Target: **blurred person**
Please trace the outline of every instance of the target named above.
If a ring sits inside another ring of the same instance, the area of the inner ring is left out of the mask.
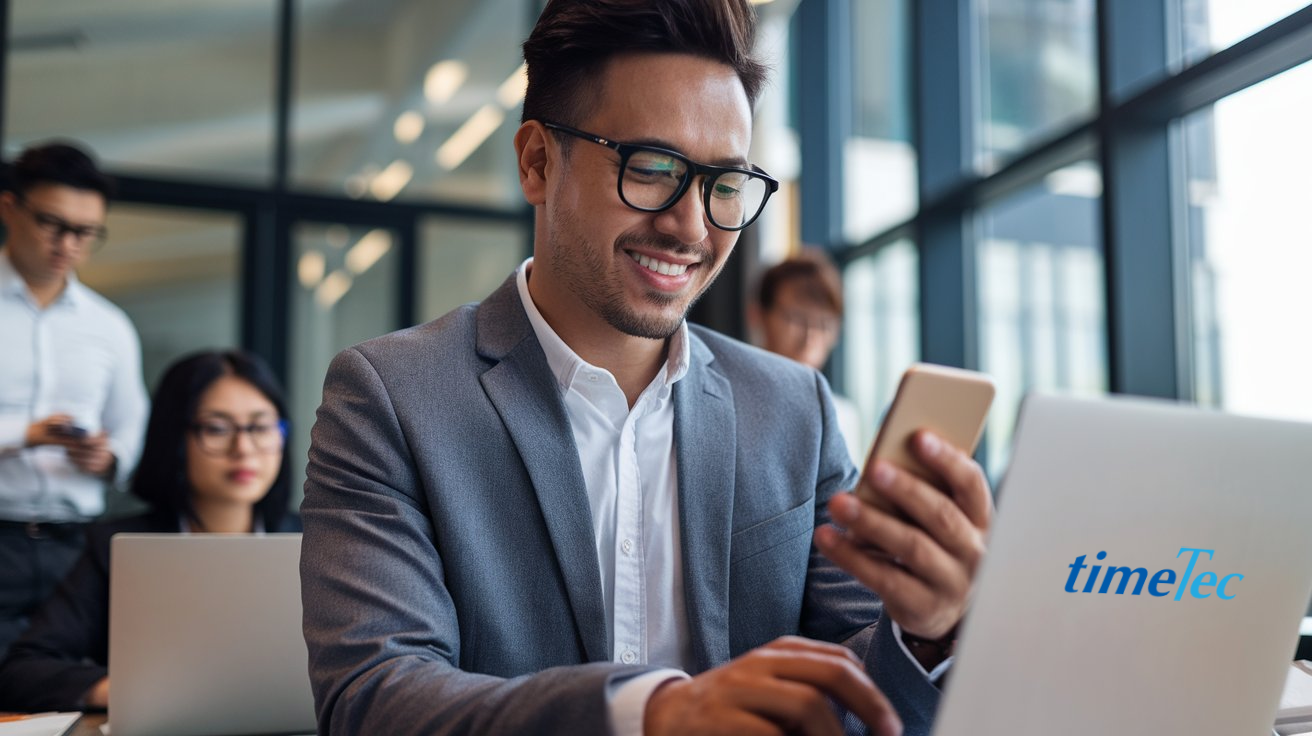
[[[123,311],[79,282],[75,272],[106,239],[105,218],[114,184],[84,151],[66,143],[50,143],[29,148],[11,166],[12,190],[0,194],[0,214],[7,236],[0,254],[0,343],[8,347],[0,368],[0,654],[26,625],[28,613],[45,599],[81,553],[84,524],[103,512],[106,488],[125,481],[136,462],[148,407],[141,372],[141,350],[138,335]]]
[[[300,519],[288,511],[290,464],[284,395],[268,366],[256,355],[238,351],[196,353],[180,359],[165,372],[156,391],[140,465],[132,479],[131,491],[152,507],[143,515],[88,525],[86,551],[52,596],[33,613],[31,627],[15,642],[0,667],[0,710],[28,711],[94,709],[108,706],[109,553],[111,537],[118,533],[200,533],[299,532]]]
[[[533,255],[481,302],[339,352],[328,370],[308,457],[301,569],[304,628],[320,734],[630,734],[899,732],[927,734],[992,516],[989,490],[978,464],[926,432],[912,446],[942,488],[883,463],[870,467],[867,480],[900,511],[889,515],[847,493],[859,479],[838,429],[826,379],[810,368],[686,322],[687,310],[724,269],[742,230],[756,220],[778,183],[751,163],[752,105],[767,76],[753,55],[755,12],[747,0],[550,0],[524,45],[528,84],[514,145],[522,193],[535,210]]]
[[[809,248],[770,267],[761,277],[754,301],[749,308],[749,322],[761,347],[818,370],[823,369],[840,337],[844,310],[841,276],[823,251]],[[861,423],[857,407],[844,396],[834,393],[832,397],[840,428],[853,463],[859,463],[863,458]]]

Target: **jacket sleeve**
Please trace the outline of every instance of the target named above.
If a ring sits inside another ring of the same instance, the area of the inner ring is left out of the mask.
[[[83,709],[85,693],[98,681],[107,675],[108,623],[108,538],[91,532],[85,552],[50,598],[33,615],[29,629],[13,644],[0,668],[0,710],[39,711],[65,711]]]
[[[801,625],[803,636],[841,643],[854,651],[866,664],[868,674],[897,710],[902,719],[907,736],[929,733],[941,693],[901,648],[895,638],[891,620],[882,615],[882,606],[877,596],[819,552],[813,545],[811,555]],[[858,477],[838,425],[829,387],[823,377],[817,374],[817,393],[824,419],[816,497],[816,528],[831,522],[827,506],[834,494],[854,489]],[[849,727],[855,719],[849,715]]]
[[[337,356],[327,372],[323,399],[312,434],[302,519],[304,526],[301,567],[305,635],[320,734],[489,734],[534,732],[607,733],[607,684],[646,668],[600,663],[559,667],[508,679],[460,670],[461,624],[444,581],[444,564],[472,565],[477,561],[444,559],[438,547],[409,445],[382,378],[362,352],[350,348]],[[534,612],[523,611],[527,627]]]

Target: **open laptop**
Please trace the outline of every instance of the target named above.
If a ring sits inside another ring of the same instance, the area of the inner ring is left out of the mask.
[[[112,539],[109,662],[111,677],[109,721],[113,736],[235,736],[241,734],[313,733],[316,727],[307,666],[308,655],[302,634],[299,565],[301,534],[239,535],[119,534]]]
[[[1232,736],[1269,734],[1312,587],[1312,425],[1241,417],[1160,402],[1120,399],[1093,401],[1034,395],[1022,407],[1011,465],[999,491],[999,513],[934,732],[936,736],[1044,735],[1089,736]]]

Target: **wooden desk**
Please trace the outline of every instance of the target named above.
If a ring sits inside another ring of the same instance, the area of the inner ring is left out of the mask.
[[[101,713],[99,714],[84,714],[74,725],[72,729],[68,732],[68,736],[101,736],[100,726],[106,722],[107,718],[106,714]]]

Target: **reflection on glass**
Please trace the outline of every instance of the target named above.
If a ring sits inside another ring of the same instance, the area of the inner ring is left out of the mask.
[[[1185,188],[1190,214],[1188,234],[1195,394],[1199,402],[1235,411],[1305,420],[1312,419],[1312,386],[1306,370],[1312,363],[1312,341],[1307,340],[1307,323],[1312,307],[1307,278],[1312,271],[1312,245],[1308,237],[1308,207],[1312,200],[1312,141],[1306,132],[1312,123],[1312,64],[1305,64],[1197,112],[1181,121],[1187,151]]]
[[[977,0],[980,34],[980,103],[979,150],[981,167],[990,171],[999,159],[1093,112],[1097,99],[1096,21],[1094,0]]]
[[[498,223],[431,217],[421,221],[419,261],[416,275],[417,317],[420,322],[432,320],[465,303],[480,301],[498,287],[527,256],[526,227],[518,222]]]
[[[132,320],[142,341],[144,384],[152,391],[164,368],[185,353],[201,349],[232,347],[238,344],[241,223],[238,215],[205,211],[117,203],[110,207],[107,222],[111,238],[78,273],[83,282],[121,307]]]
[[[842,392],[857,405],[863,432],[858,445],[864,447],[873,439],[876,428],[894,393],[902,372],[919,357],[918,253],[910,241],[899,241],[847,266],[843,273],[845,310],[842,352],[844,363]]]
[[[274,34],[278,0],[246,0],[242,2],[75,2],[71,0],[10,0],[11,11],[4,131],[11,154],[29,142],[64,135],[86,142],[111,168],[152,173],[187,173],[262,182],[271,177],[274,124]]]
[[[305,459],[309,446],[309,435],[322,394],[323,381],[329,364],[338,351],[396,328],[394,288],[397,278],[395,234],[389,230],[349,227],[337,224],[301,223],[293,229],[294,248],[291,281],[291,343],[288,387],[292,425],[293,457]],[[298,499],[304,480],[304,462],[293,463],[293,489]]]
[[[292,181],[304,187],[366,199],[438,199],[496,205],[513,205],[519,201],[512,138],[518,123],[524,83],[519,45],[527,35],[530,5],[522,0],[400,0],[381,6],[369,0],[342,0],[332,3],[297,0],[296,75],[292,140]]]
[[[916,154],[912,142],[908,0],[864,0],[852,4],[854,44],[853,95],[853,135],[845,144],[845,179],[844,234],[849,243],[860,243],[888,227],[907,219],[914,213],[917,193]]]
[[[1024,393],[1033,389],[1095,394],[1107,390],[1104,280],[1098,216],[1101,181],[1093,164],[1081,164],[1053,173],[1042,183],[982,211],[980,219],[981,236],[978,263],[982,370],[992,375],[999,389],[988,421],[986,469],[991,475],[1000,472],[1008,458],[1016,413]]]
[[[1234,44],[1308,5],[1305,0],[1179,0],[1180,6],[1179,18],[1182,25],[1183,39],[1182,49],[1185,63],[1193,63],[1211,54]]]

